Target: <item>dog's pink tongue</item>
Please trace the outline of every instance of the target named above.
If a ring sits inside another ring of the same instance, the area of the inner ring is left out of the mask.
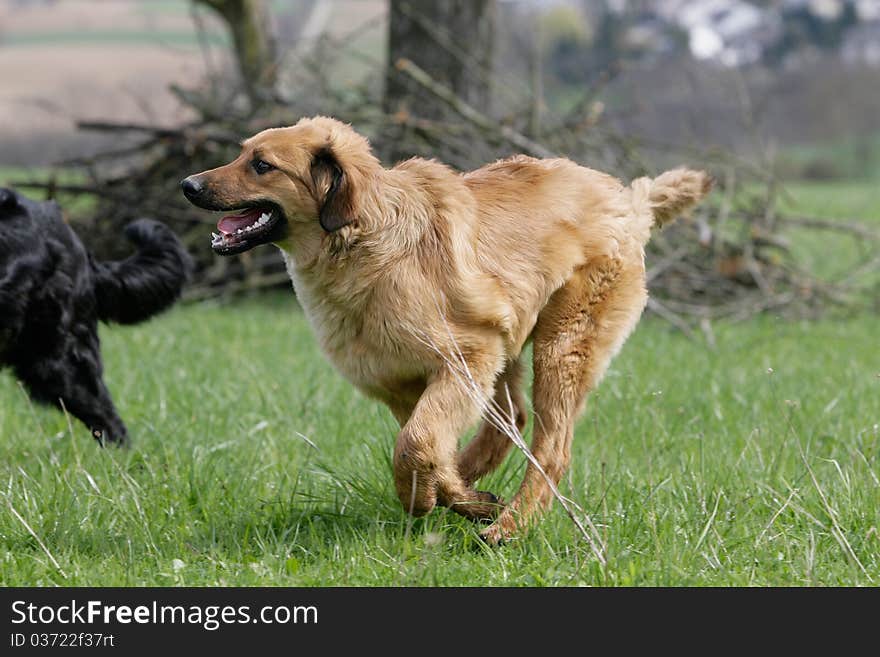
[[[238,214],[225,216],[218,222],[217,227],[223,234],[234,234],[237,230],[242,229],[256,222],[260,217],[264,210],[254,208]]]

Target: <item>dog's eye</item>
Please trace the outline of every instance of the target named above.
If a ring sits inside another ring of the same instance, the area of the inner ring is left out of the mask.
[[[255,172],[259,175],[261,175],[275,168],[275,167],[268,163],[263,160],[255,160],[252,162],[252,166]]]

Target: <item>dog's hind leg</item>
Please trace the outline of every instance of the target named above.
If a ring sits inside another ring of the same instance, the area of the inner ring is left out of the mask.
[[[509,452],[513,443],[510,437],[491,422],[484,419],[477,433],[470,443],[458,453],[458,471],[465,483],[469,485],[495,469],[501,464]],[[522,363],[520,358],[509,362],[495,383],[494,405],[496,410],[504,419],[507,424],[515,423],[517,430],[521,432],[525,426],[527,419],[527,407],[522,391]],[[511,418],[511,406],[513,413]]]
[[[588,391],[598,383],[612,358],[637,322],[646,301],[643,267],[632,265],[625,266],[621,261],[603,258],[577,270],[570,280],[554,294],[539,316],[533,336],[534,380],[534,437],[531,451],[541,470],[530,462],[518,493],[496,520],[482,535],[490,543],[497,543],[512,536],[528,525],[535,512],[548,505],[553,497],[547,478],[556,486],[569,465],[574,424]]]
[[[467,373],[452,370],[450,366],[439,372],[428,384],[398,436],[394,454],[394,475],[397,492],[403,507],[415,515],[423,515],[432,509],[438,502],[469,518],[476,519],[491,519],[499,512],[500,506],[496,497],[491,493],[473,490],[460,476],[456,462],[456,449],[459,436],[479,419],[483,403],[492,390],[492,384],[501,365],[500,358],[487,354],[468,360]]]

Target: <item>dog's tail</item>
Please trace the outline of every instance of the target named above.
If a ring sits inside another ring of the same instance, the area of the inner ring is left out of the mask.
[[[92,259],[92,268],[96,279],[95,290],[98,316],[102,321],[129,324],[140,322],[167,308],[177,300],[192,268],[192,260],[177,237],[165,224],[149,219],[139,219],[125,226],[125,235],[138,249],[136,253],[121,261],[101,262]]]
[[[678,168],[663,173],[656,178],[639,178],[631,183],[633,206],[639,210],[648,210],[654,219],[654,225],[661,226],[673,220],[688,210],[708,194],[715,182],[707,172]]]

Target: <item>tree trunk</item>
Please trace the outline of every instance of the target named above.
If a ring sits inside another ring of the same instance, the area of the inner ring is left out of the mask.
[[[244,88],[254,108],[263,101],[274,96],[277,80],[276,44],[271,27],[269,12],[264,0],[193,0],[198,3],[211,8],[225,21],[232,37],[235,54],[241,75]]]
[[[392,117],[442,120],[447,110],[422,88],[400,73],[394,65],[402,58],[409,59],[439,83],[451,89],[459,98],[484,113],[490,109],[490,74],[495,12],[495,0],[389,0],[388,64],[383,110]],[[385,155],[390,160],[408,156],[406,140],[389,139]]]

